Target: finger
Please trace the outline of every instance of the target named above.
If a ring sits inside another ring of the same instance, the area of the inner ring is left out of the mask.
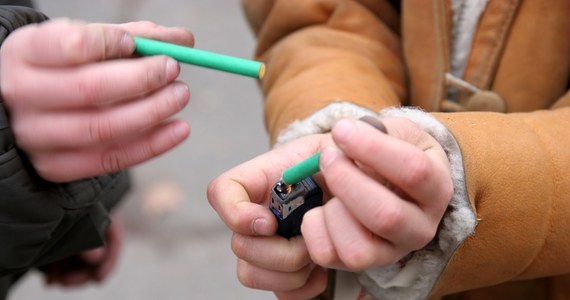
[[[207,189],[207,197],[210,204],[230,230],[238,234],[267,236],[274,235],[277,228],[277,224],[275,218],[270,212],[266,205],[260,205],[261,202],[266,201],[269,196],[268,192],[271,186],[262,170],[254,167],[245,169],[242,173],[240,165],[210,182]],[[247,164],[257,165],[254,161]]]
[[[275,294],[279,300],[284,300],[313,299],[320,294],[324,292],[327,286],[327,274],[326,270],[318,266],[313,269],[306,282],[302,287],[292,290],[283,292],[277,291]]]
[[[158,156],[179,144],[188,137],[190,132],[187,124],[182,121],[171,121],[149,131],[124,143],[113,145],[105,145],[80,150],[60,151],[52,153],[44,153],[40,156],[32,156],[31,159],[38,174],[45,179],[57,182],[65,182],[120,171]]]
[[[83,252],[79,254],[80,258],[86,263],[90,265],[96,265],[98,264],[104,259],[106,255],[106,251],[105,247],[100,247],[95,249],[94,249]]]
[[[46,269],[46,277],[48,285],[58,285],[70,287],[77,286],[89,282],[92,278],[91,268],[83,262],[79,256],[72,256],[48,265],[49,269]]]
[[[437,223],[430,222],[422,210],[411,202],[403,200],[385,187],[363,173],[338,149],[330,147],[323,150],[321,156],[321,167],[324,178],[332,193],[343,202],[348,211],[369,230],[399,247],[414,249],[422,248],[435,234]]]
[[[17,50],[24,61],[34,65],[55,67],[76,65],[109,59],[131,56],[135,49],[134,41],[131,35],[118,27],[106,26],[99,24],[86,24],[82,22],[63,19],[58,19],[41,23],[39,25],[26,27],[14,38],[13,49]]]
[[[21,76],[30,79],[25,82],[15,82],[18,88],[25,88],[26,93],[20,93],[19,101],[26,101],[30,107],[43,108],[79,108],[106,105],[123,100],[127,100],[145,95],[165,86],[175,80],[180,71],[180,66],[174,59],[164,56],[155,56],[133,59],[108,61],[95,64],[84,65],[79,67],[54,70],[50,69],[37,69],[29,70]]]
[[[122,29],[134,35],[143,37],[186,46],[193,47],[195,42],[194,35],[188,29],[179,27],[165,27],[149,21],[136,21],[138,22],[133,22],[115,25],[111,25]]]
[[[310,275],[314,265],[308,265],[296,272],[282,272],[261,268],[240,259],[238,259],[237,275],[240,282],[247,287],[257,289],[275,291],[285,291],[297,289],[303,286],[306,282]]]
[[[269,211],[268,204],[271,196],[269,191],[281,176],[282,172],[287,168],[315,153],[325,145],[333,144],[329,135],[318,135],[298,139],[293,142],[283,145],[238,166],[232,169],[213,180],[208,187],[208,199],[211,205],[228,227],[235,232],[246,235],[274,235],[277,228],[277,223],[274,215]]]
[[[274,235],[277,228],[275,217],[269,210],[268,205],[271,189],[280,177],[283,170],[318,150],[320,139],[299,139],[293,143],[285,145],[261,155],[226,172],[212,181],[208,186],[208,199],[210,204],[228,227],[234,232],[246,235]]]
[[[296,272],[307,266],[311,262],[302,237],[296,237],[288,240],[278,236],[266,237],[262,237],[234,234],[232,238],[232,250],[237,257],[243,260],[262,268],[271,269],[275,271],[288,272]]]
[[[102,144],[120,140],[156,126],[180,111],[187,105],[189,98],[189,90],[185,84],[176,82],[142,99],[105,107],[101,109],[87,109],[76,111],[64,110],[32,115],[28,116],[28,122],[19,122],[20,126],[16,126],[14,130],[18,133],[20,146],[27,149],[47,150],[83,147]],[[66,134],[60,134],[65,130]]]
[[[115,267],[117,263],[122,245],[123,237],[122,231],[119,224],[115,220],[109,227],[106,234],[106,244],[106,255],[104,260],[94,269],[93,276],[96,281],[100,282],[108,276]]]
[[[324,214],[323,206],[319,207],[315,207],[304,214],[301,226],[301,231],[308,251],[312,261],[321,266],[337,269],[343,266],[339,258],[336,250],[330,236]]]
[[[434,162],[431,156],[426,155],[425,151],[429,151],[436,141],[421,129],[416,127],[416,131],[406,128],[403,134],[408,141],[382,133],[364,123],[346,119],[337,123],[332,131],[333,138],[341,150],[353,159],[373,168],[390,182],[401,189],[420,205],[433,206],[439,207],[439,200],[448,197],[449,189],[433,188],[447,183],[441,174],[446,174],[445,167]],[[390,133],[390,120],[384,120]],[[447,161],[443,152],[439,160]],[[403,124],[399,126],[412,126],[407,123]]]
[[[92,275],[90,269],[80,270],[72,271],[61,273],[59,277],[52,283],[60,285],[66,287],[74,287],[82,285],[87,283],[92,280]]]
[[[373,233],[364,226],[351,214],[350,210],[346,208],[344,203],[337,198],[334,198],[323,206],[323,213],[327,222],[329,234],[343,266],[337,268],[348,270],[354,272],[382,265],[392,264],[410,251],[401,251],[398,247]]]

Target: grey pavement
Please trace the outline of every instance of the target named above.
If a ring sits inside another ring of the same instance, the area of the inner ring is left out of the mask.
[[[236,276],[236,260],[230,248],[230,233],[209,205],[206,198],[206,188],[209,181],[226,170],[267,150],[269,145],[262,119],[261,95],[255,79],[191,66],[183,66],[180,79],[189,84],[191,91],[191,103],[178,117],[188,121],[192,127],[191,137],[175,150],[133,169],[133,188],[116,214],[125,228],[125,240],[122,254],[115,272],[103,283],[70,290],[45,286],[39,273],[29,274],[13,291],[8,300],[37,299],[53,300],[98,299],[176,300],[181,299],[275,299],[272,293],[248,289],[240,284]],[[119,23],[138,20],[149,20],[163,25],[188,27],[196,37],[196,48],[247,58],[251,57],[254,47],[254,38],[246,24],[238,1],[216,0],[90,0],[35,0],[38,7],[52,18],[64,16],[85,21]]]

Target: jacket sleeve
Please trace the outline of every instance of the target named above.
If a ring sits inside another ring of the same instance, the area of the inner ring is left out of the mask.
[[[570,146],[570,106],[556,109],[525,113],[502,114],[486,113],[460,113],[435,115],[454,133],[464,158],[466,184],[471,205],[478,218],[478,224],[475,233],[463,243],[443,273],[433,294],[442,294],[498,284],[503,282],[548,277],[570,273],[570,235],[568,229],[570,225],[570,181],[568,175],[570,168],[570,157],[568,153]],[[559,101],[570,101],[570,92]]]
[[[109,222],[108,212],[128,189],[128,177],[126,173],[115,174],[64,184],[55,184],[41,179],[35,172],[25,155],[15,144],[9,121],[9,115],[0,98],[0,276],[24,272],[30,268],[45,264],[81,251],[104,245],[103,235]],[[4,40],[13,31],[28,24],[45,21],[46,16],[30,8],[11,6],[0,6],[0,42]]]
[[[406,279],[394,283],[415,287],[420,270],[427,265],[441,265],[431,275],[420,295],[437,296],[510,282],[561,275],[570,273],[570,235],[567,230],[570,226],[570,181],[567,174],[570,169],[570,133],[570,93],[565,93],[553,106],[531,112],[502,114],[486,112],[429,113],[450,132],[459,154],[458,171],[452,174],[458,187],[463,186],[464,194],[456,195],[458,206],[449,208],[436,241],[443,247],[423,249],[441,251],[441,260],[409,265],[414,271],[404,274]],[[340,117],[357,117],[375,113],[384,108],[406,103],[405,78],[400,56],[399,40],[395,14],[383,1],[286,1],[244,0],[248,19],[259,40],[257,56],[267,63],[267,76],[261,83],[266,103],[266,123],[273,141],[284,142],[302,135],[327,131]],[[445,245],[441,241],[442,230],[455,231],[465,219],[469,223],[459,230],[460,234],[450,233],[453,244]],[[379,288],[377,295],[396,290],[393,285],[376,282],[371,283]],[[453,217],[453,212],[460,209],[465,212],[462,217]]]
[[[374,108],[398,105],[405,99],[405,80],[399,36],[399,17],[397,12],[388,1],[341,0],[308,1],[302,0],[243,0],[245,12],[258,41],[256,57],[266,63],[267,69],[265,78],[261,82],[265,100],[265,121],[273,143],[278,134],[295,120],[305,118],[313,112],[335,101],[347,101],[369,108]]]

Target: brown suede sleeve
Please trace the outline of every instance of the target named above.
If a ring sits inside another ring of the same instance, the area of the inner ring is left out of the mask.
[[[479,221],[475,234],[460,247],[443,273],[433,293],[439,295],[512,281],[570,273],[570,235],[568,230],[570,226],[570,182],[567,177],[570,166],[570,138],[568,132],[570,125],[570,107],[553,110],[528,113],[501,114],[472,112],[434,115],[452,131],[459,143],[464,161],[468,193]]]
[[[302,119],[331,102],[342,99],[375,110],[389,106],[399,105],[405,97],[405,77],[401,54],[399,31],[399,17],[388,1],[352,0],[326,0],[316,1],[294,0],[243,0],[244,8],[253,31],[257,34],[258,42],[256,57],[266,63],[267,68],[266,75],[261,83],[266,102],[265,109],[266,125],[273,143],[280,131],[296,119]]]

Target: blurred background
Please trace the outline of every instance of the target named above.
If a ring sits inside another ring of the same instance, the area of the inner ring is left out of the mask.
[[[180,79],[190,85],[191,95],[190,104],[178,117],[188,121],[192,128],[191,137],[175,150],[133,169],[133,188],[116,213],[125,230],[125,240],[120,260],[113,274],[103,283],[70,290],[46,286],[38,274],[30,273],[13,290],[8,300],[32,299],[53,300],[122,299],[152,300],[189,299],[275,299],[272,293],[248,289],[240,284],[236,276],[236,260],[230,248],[230,233],[207,202],[206,188],[209,181],[226,170],[267,150],[269,146],[262,120],[262,99],[255,79],[192,66],[183,65]],[[252,56],[254,49],[254,38],[247,25],[238,1],[216,0],[72,0],[35,0],[36,6],[51,18],[66,17],[95,22],[119,23],[140,20],[148,20],[166,26],[181,26],[191,29],[196,39],[196,48],[247,58]]]

